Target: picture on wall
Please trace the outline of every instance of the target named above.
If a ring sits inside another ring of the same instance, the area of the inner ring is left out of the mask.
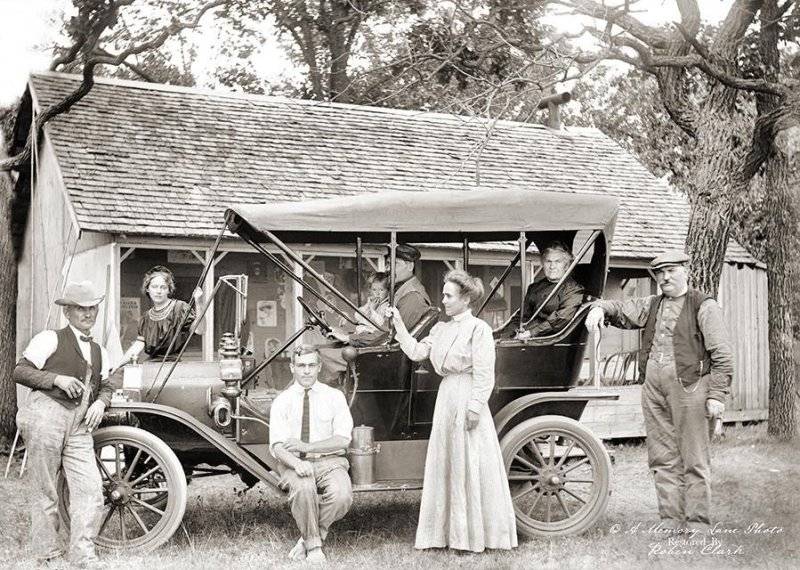
[[[257,310],[257,326],[262,327],[277,327],[277,301],[268,301],[262,300],[257,302],[256,306]]]

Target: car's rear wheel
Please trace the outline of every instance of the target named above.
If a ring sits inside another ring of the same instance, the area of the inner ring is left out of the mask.
[[[94,435],[95,455],[103,483],[104,502],[100,528],[96,541],[98,546],[110,549],[141,553],[152,551],[166,542],[179,527],[185,511],[187,496],[187,483],[181,464],[171,449],[155,435],[140,429],[127,426],[112,426],[97,431]],[[69,498],[66,480],[62,477],[60,481],[60,499],[59,510],[63,519],[68,522],[68,504]]]
[[[524,421],[509,431],[502,439],[501,445],[519,531],[529,536],[554,536],[580,533],[593,526],[604,513],[609,499],[611,463],[607,452],[602,443],[587,429],[575,420],[560,416],[541,416]]]

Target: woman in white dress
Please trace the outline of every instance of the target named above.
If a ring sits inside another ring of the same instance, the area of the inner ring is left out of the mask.
[[[473,316],[468,306],[483,296],[483,286],[480,280],[462,271],[452,271],[446,275],[442,293],[442,302],[450,321],[435,324],[428,337],[418,342],[410,336],[396,308],[390,309],[397,339],[403,351],[414,361],[429,359],[437,373],[443,378],[438,391],[426,461],[420,514],[415,545],[417,549],[449,547],[453,549],[480,552],[486,549],[509,549],[517,546],[515,516],[501,452],[488,402],[494,385],[495,346],[491,328],[487,323]]]

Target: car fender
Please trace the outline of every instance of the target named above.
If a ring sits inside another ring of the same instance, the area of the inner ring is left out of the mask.
[[[587,403],[591,400],[619,400],[619,394],[611,392],[606,392],[596,389],[574,389],[560,392],[544,392],[525,395],[510,402],[495,414],[494,420],[498,438],[502,438],[509,430],[523,420],[543,414],[551,414],[562,415],[579,420]]]
[[[126,402],[112,401],[112,405],[108,408],[107,413],[122,412],[129,412],[141,415],[156,415],[177,422],[192,430],[198,435],[211,444],[230,459],[238,466],[250,473],[254,477],[274,487],[279,487],[279,477],[277,473],[277,462],[270,457],[265,461],[256,458],[238,445],[235,441],[212,429],[185,412],[171,406],[145,402]]]

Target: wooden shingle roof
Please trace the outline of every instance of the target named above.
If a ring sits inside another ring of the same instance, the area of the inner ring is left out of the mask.
[[[218,233],[226,207],[239,204],[338,196],[386,190],[430,191],[466,189],[477,185],[496,188],[523,187],[544,191],[604,193],[617,197],[621,204],[612,250],[615,258],[649,259],[666,248],[683,246],[690,212],[685,198],[651,175],[636,159],[597,129],[569,127],[557,132],[540,125],[441,114],[217,92],[135,82],[99,79],[90,94],[64,115],[53,120],[47,128],[71,202],[82,230],[116,234],[211,237]],[[28,82],[35,105],[41,108],[70,91],[80,82],[77,76],[54,73],[33,74]],[[733,261],[754,262],[738,245],[732,244],[727,257]]]

